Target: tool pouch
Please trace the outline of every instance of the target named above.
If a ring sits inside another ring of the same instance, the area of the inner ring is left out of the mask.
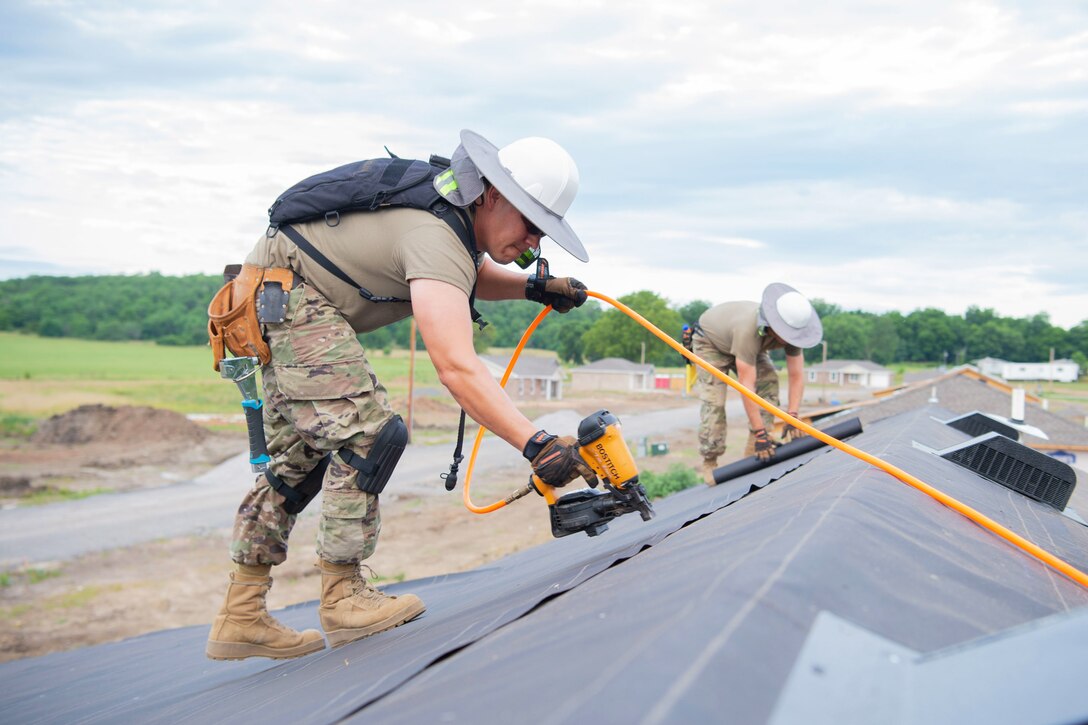
[[[267,283],[277,295],[285,295],[292,288],[293,276],[291,270],[279,268],[264,269],[247,263],[240,271],[217,292],[208,307],[208,333],[213,355],[213,368],[218,372],[220,362],[228,352],[236,356],[257,357],[262,365],[267,364],[272,356],[262,334],[257,312],[257,295]],[[232,265],[227,272],[227,276],[235,271]]]

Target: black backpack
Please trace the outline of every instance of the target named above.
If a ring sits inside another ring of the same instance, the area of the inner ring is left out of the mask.
[[[372,159],[351,163],[304,179],[281,194],[268,210],[270,225],[266,235],[271,237],[281,230],[305,253],[338,278],[356,288],[364,299],[376,303],[406,303],[411,301],[389,296],[376,296],[353,280],[290,225],[322,219],[330,226],[338,226],[341,213],[376,210],[392,207],[405,207],[429,211],[447,223],[459,238],[475,264],[479,261],[472,224],[466,214],[442,198],[432,184],[434,177],[449,169],[449,160],[433,154],[428,162],[404,159],[391,155],[391,158]],[[474,284],[469,301],[472,320],[482,327],[487,324],[474,306],[476,289]]]

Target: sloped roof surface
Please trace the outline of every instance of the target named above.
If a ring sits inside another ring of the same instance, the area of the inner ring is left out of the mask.
[[[986,639],[1015,627],[1084,614],[1088,591],[912,488],[841,452],[824,449],[712,488],[697,487],[655,503],[658,514],[650,523],[626,516],[599,538],[576,536],[555,540],[471,572],[398,585],[392,591],[417,591],[430,606],[423,618],[390,632],[296,661],[217,663],[202,658],[207,627],[184,628],[108,645],[0,665],[0,708],[11,721],[49,720],[78,721],[361,722],[767,722],[797,697],[798,663],[830,617],[906,653],[933,656],[957,647],[986,647]],[[968,438],[934,419],[951,417],[950,411],[928,407],[875,423],[852,442],[861,449],[887,459],[1048,549],[1080,569],[1088,569],[1088,528],[1052,509],[987,481],[913,444],[942,449]],[[1024,722],[1025,695],[993,683],[988,722]],[[1033,694],[1061,704],[1060,713],[1088,716],[1088,694],[1082,686]],[[1088,647],[1056,660],[1033,657],[1028,666],[1040,672],[1088,667]],[[910,713],[951,722],[947,704],[925,702],[911,710],[895,710],[900,722],[919,722]],[[288,609],[282,618],[294,626],[316,626],[314,604]],[[1085,626],[1060,639],[1072,642],[1088,634],[1088,620]],[[999,707],[1014,696],[1022,709]]]
[[[1011,413],[1011,396],[1004,391],[968,376],[953,374],[931,382],[902,390],[870,405],[859,406],[844,415],[851,417],[856,415],[862,419],[864,425],[886,417],[928,406],[935,387],[937,402],[933,404],[956,415],[967,413],[977,410],[1006,417]],[[1048,441],[1026,436],[1023,442],[1027,444],[1048,442],[1061,445],[1088,446],[1088,429],[1029,402],[1025,405],[1025,422],[1044,430],[1049,437]]]

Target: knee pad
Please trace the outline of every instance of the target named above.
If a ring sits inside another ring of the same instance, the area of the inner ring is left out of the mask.
[[[337,454],[344,463],[356,469],[359,473],[356,482],[358,488],[366,493],[379,494],[383,491],[403,452],[408,440],[408,429],[399,415],[394,415],[378,433],[367,457],[360,456],[347,448],[341,448]]]
[[[324,475],[330,461],[329,456],[325,456],[306,476],[296,487],[292,487],[270,471],[265,472],[266,479],[271,487],[285,499],[282,507],[286,513],[294,515],[302,512],[321,490]]]

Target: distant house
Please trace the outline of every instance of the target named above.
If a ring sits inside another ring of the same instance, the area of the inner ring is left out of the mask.
[[[605,358],[571,370],[570,389],[583,391],[602,390],[635,391],[649,391],[655,388],[655,369],[653,365],[635,363],[621,358]]]
[[[986,357],[977,361],[977,366],[981,372],[988,375],[1000,377],[1006,380],[1027,381],[1041,381],[1074,382],[1078,379],[1080,372],[1078,364],[1068,359],[1060,359],[1053,362],[1011,362],[995,358]]]
[[[1000,359],[988,357],[985,357],[976,361],[975,365],[982,374],[992,376],[1000,376],[1005,361]]]
[[[532,355],[525,354],[519,358],[505,388],[506,392],[512,399],[521,400],[533,399],[554,400],[562,399],[563,387],[563,377],[562,370],[556,356]],[[509,362],[509,356],[480,355],[479,357],[497,382],[501,379]]]
[[[864,360],[829,360],[824,362],[806,366],[807,382],[842,386],[847,385],[856,385],[869,388],[885,388],[891,385],[893,375],[892,371],[878,364]]]

